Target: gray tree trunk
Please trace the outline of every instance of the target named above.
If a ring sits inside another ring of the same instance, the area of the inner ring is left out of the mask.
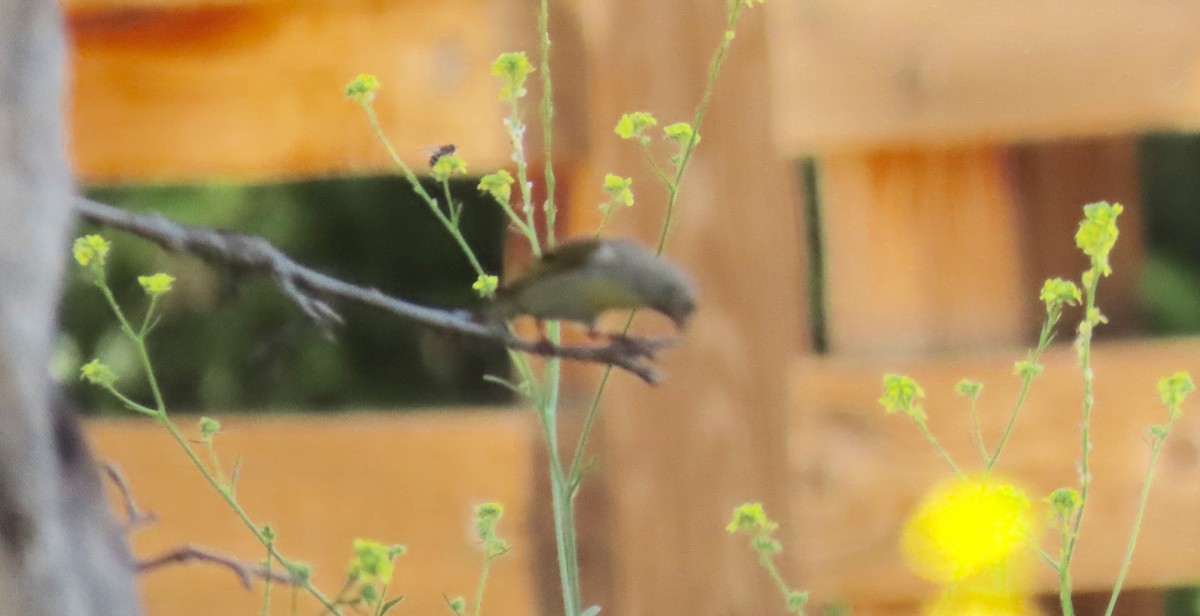
[[[47,368],[63,269],[68,255],[72,184],[66,158],[62,108],[65,61],[63,27],[55,0],[0,0],[0,616],[61,616],[138,614],[131,562],[122,537],[107,508],[96,468],[73,418],[56,407]]]

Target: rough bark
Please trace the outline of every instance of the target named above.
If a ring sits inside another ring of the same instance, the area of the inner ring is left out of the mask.
[[[71,222],[72,183],[66,158],[62,108],[65,60],[63,30],[58,5],[52,0],[0,0],[0,614],[73,616],[137,614],[131,563],[121,535],[107,508],[95,465],[73,417],[55,401],[47,369],[61,279],[68,250],[67,236]]]

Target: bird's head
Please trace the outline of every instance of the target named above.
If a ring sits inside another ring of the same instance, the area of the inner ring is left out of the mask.
[[[671,319],[677,328],[681,330],[686,328],[697,307],[696,293],[693,285],[685,273],[672,266],[669,272],[657,278],[659,283],[652,292],[653,301],[649,302],[650,307]]]

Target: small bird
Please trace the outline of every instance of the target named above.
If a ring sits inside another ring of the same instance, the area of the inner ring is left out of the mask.
[[[636,242],[625,239],[591,237],[569,240],[546,252],[519,275],[498,289],[492,313],[507,320],[525,314],[540,321],[559,319],[582,323],[591,335],[596,335],[596,321],[603,312],[616,309],[650,308],[671,319],[678,329],[683,329],[696,309],[696,295],[693,284],[683,270],[663,260]]]

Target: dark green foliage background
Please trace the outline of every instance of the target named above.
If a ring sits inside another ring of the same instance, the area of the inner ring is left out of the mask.
[[[506,389],[482,381],[484,372],[506,377],[506,358],[502,348],[432,335],[428,329],[371,308],[337,303],[346,325],[326,333],[312,322],[265,277],[234,278],[224,267],[210,265],[190,256],[169,254],[139,237],[104,230],[114,245],[107,279],[131,319],[140,319],[147,303],[135,277],[161,271],[177,276],[176,288],[161,300],[162,318],[149,340],[151,355],[170,408],[184,411],[303,410],[494,403],[510,400]],[[263,236],[301,263],[337,277],[424,304],[467,308],[478,302],[471,288],[476,276],[456,245],[403,179],[384,177],[312,181],[256,186],[212,185],[92,189],[89,196],[130,210],[159,212],[174,220]],[[130,344],[122,338],[98,290],[74,267],[70,275],[62,309],[57,373],[71,385],[71,394],[87,411],[119,410],[110,396],[71,377],[82,363],[97,355],[123,375],[118,386],[139,400],[150,399]],[[455,198],[465,203],[461,227],[488,272],[500,273],[505,220],[498,207],[479,198],[473,180],[453,184]],[[76,235],[98,231],[82,226]]]
[[[1140,150],[1140,172],[1146,209],[1147,245],[1147,259],[1144,279],[1143,303],[1145,323],[1151,333],[1166,335],[1200,334],[1200,137],[1194,135],[1160,134],[1143,137]]]

